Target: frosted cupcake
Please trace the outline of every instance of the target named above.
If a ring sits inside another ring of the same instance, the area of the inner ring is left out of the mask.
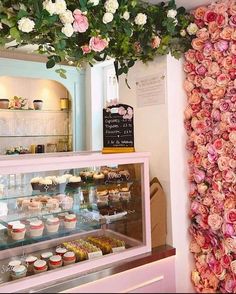
[[[27,256],[25,260],[25,261],[27,265],[27,270],[29,273],[33,272],[34,266],[34,262],[38,260],[39,259],[35,256],[29,255],[31,256]]]
[[[48,262],[49,266],[50,269],[54,269],[58,268],[62,266],[62,257],[59,255],[52,255],[54,256],[50,257]]]
[[[95,174],[91,171],[84,171],[80,172],[80,174],[82,181],[87,182],[92,182],[93,180],[93,174]]]
[[[78,188],[80,187],[82,183],[81,181],[81,177],[79,176],[73,176],[69,178],[68,182],[67,187],[74,189]]]
[[[63,256],[63,264],[64,266],[69,265],[75,263],[76,259],[75,253],[71,251],[66,252]]]
[[[13,280],[19,279],[25,277],[27,272],[27,270],[26,266],[22,265],[18,265],[14,267],[13,268],[11,272],[11,276]]]
[[[52,252],[43,252],[42,254],[41,252],[40,258],[45,261],[48,262],[49,258],[54,255],[53,254]]]
[[[100,184],[104,183],[104,181],[105,177],[103,173],[99,172],[95,172],[93,175],[93,179],[95,183],[96,184]]]
[[[30,222],[29,233],[30,233],[30,237],[38,237],[42,236],[44,228],[44,225],[42,221],[40,220],[36,221],[34,221]]]
[[[35,274],[40,273],[47,271],[48,268],[47,263],[46,261],[42,260],[38,260],[34,262],[33,266],[33,270]]]
[[[34,177],[36,178],[32,178],[30,182],[33,190],[40,190],[40,188],[39,184],[42,178],[40,177]]]
[[[39,183],[39,188],[41,192],[51,192],[53,189],[53,183],[52,179],[48,178],[43,178],[45,179],[41,179]]]
[[[77,221],[76,215],[74,214],[67,214],[69,215],[65,215],[64,221],[64,225],[65,229],[75,229]]]
[[[12,239],[16,241],[21,240],[23,240],[25,236],[26,230],[25,225],[21,223],[17,224],[15,224],[12,226],[11,233]]]
[[[68,250],[66,248],[62,247],[57,247],[55,251],[56,255],[58,255],[63,256]]]
[[[63,193],[65,191],[66,185],[68,180],[67,180],[66,176],[58,176],[60,177],[56,177],[53,181],[53,182],[55,186],[56,191],[60,193]]]
[[[48,218],[46,222],[46,228],[48,233],[54,233],[58,232],[59,227],[60,223],[59,218],[55,217],[56,218]]]

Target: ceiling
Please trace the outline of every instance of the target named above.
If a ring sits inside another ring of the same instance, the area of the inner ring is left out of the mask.
[[[190,10],[202,5],[207,5],[213,2],[216,2],[213,0],[176,0],[177,7],[178,6],[182,6],[186,8],[188,10]],[[164,2],[162,1],[164,0],[144,0],[147,2],[156,4],[159,3]],[[165,2],[168,2],[168,0],[164,1]]]

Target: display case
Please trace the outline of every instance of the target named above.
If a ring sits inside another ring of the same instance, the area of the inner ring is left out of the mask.
[[[63,280],[75,277],[90,270],[151,251],[149,184],[149,172],[148,153],[114,154],[102,154],[98,152],[70,153],[25,155],[13,157],[4,156],[0,157],[0,266],[1,270],[0,285],[0,292],[28,292],[42,286],[54,284]]]

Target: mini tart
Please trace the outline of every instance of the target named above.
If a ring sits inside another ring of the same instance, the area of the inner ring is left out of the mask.
[[[62,266],[62,257],[59,255],[54,255],[50,257],[48,263],[49,263],[49,267],[50,269],[54,269]]]
[[[35,273],[39,273],[47,271],[48,268],[47,263],[45,260],[39,260],[35,261],[33,265],[33,269]]]
[[[66,248],[62,247],[57,247],[55,251],[56,253],[56,255],[64,256],[64,255],[68,250]]]
[[[63,265],[67,265],[75,263],[76,259],[75,253],[73,251],[70,251],[66,252],[63,256]]]
[[[13,280],[25,277],[27,272],[27,270],[26,266],[22,265],[18,265],[14,267],[13,268],[11,272],[11,275]]]

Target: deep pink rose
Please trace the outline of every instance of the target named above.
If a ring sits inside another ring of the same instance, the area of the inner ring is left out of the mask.
[[[236,15],[232,15],[230,18],[229,23],[232,27],[236,27]]]
[[[218,14],[216,20],[216,24],[217,22],[218,27],[222,28],[223,27],[228,23],[228,16],[225,12],[224,14]]]
[[[205,22],[208,23],[215,21],[217,17],[217,13],[214,12],[210,10],[209,10],[205,12],[204,19]]]
[[[205,67],[201,64],[197,66],[196,69],[195,68],[197,74],[203,76],[205,75],[207,71],[206,67]]]
[[[194,71],[195,69],[195,65],[193,63],[186,61],[184,64],[184,70],[186,73],[190,73]]]
[[[224,217],[226,222],[229,223],[233,224],[236,223],[236,209],[232,209],[230,210],[225,212],[225,213]]]
[[[196,58],[199,63],[201,63],[205,58],[202,52],[198,51],[196,51]]]
[[[90,40],[89,45],[92,50],[96,52],[100,52],[104,50],[108,45],[108,41],[105,39],[103,39],[98,36],[99,37],[92,37]]]
[[[81,33],[86,32],[89,26],[88,20],[86,16],[82,14],[82,13],[79,9],[75,9],[77,10],[74,10],[73,14],[74,18],[73,27],[75,32],[79,32]]]
[[[231,255],[225,255],[221,257],[220,262],[224,268],[229,268],[230,266],[230,262],[231,264],[232,259]]]
[[[197,184],[198,182],[198,184],[203,182],[205,178],[205,173],[204,171],[199,169],[195,169],[194,173],[193,177],[194,175],[194,179]]]
[[[224,145],[224,141],[221,139],[216,139],[213,144],[213,145],[215,149],[218,153],[222,153],[223,145]]]
[[[224,235],[228,237],[232,237],[234,234],[234,228],[232,224],[227,223],[223,223],[222,227],[222,231]]]
[[[219,107],[222,112],[229,111],[230,109],[231,104],[229,100],[228,101],[226,100],[222,100],[220,103]]]
[[[81,48],[83,52],[83,54],[87,54],[91,52],[91,49],[88,44],[81,46]]]
[[[229,46],[229,45],[228,41],[224,40],[222,40],[218,41],[218,42],[214,44],[215,49],[221,52],[223,52],[227,50]]]

